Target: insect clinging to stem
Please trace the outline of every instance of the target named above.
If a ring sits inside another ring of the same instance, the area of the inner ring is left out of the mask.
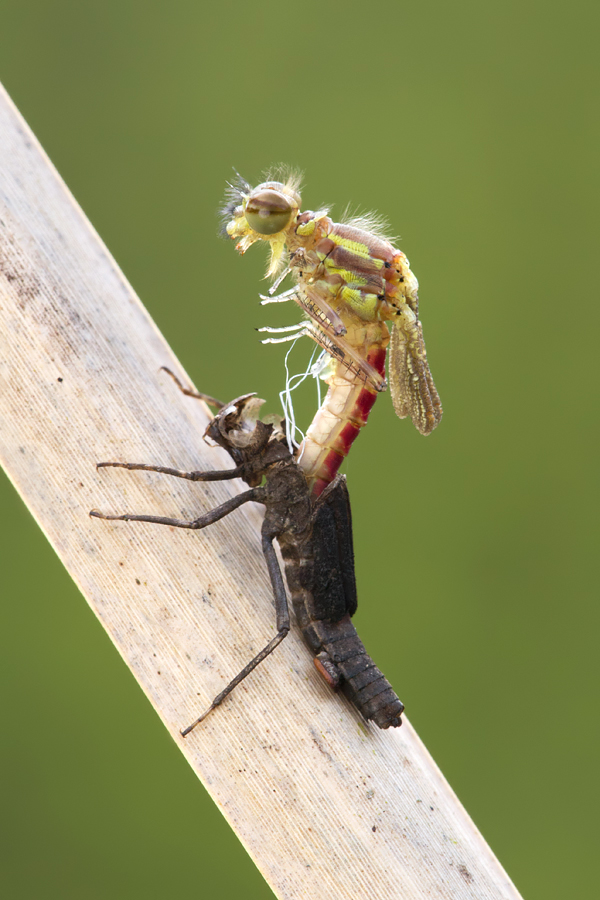
[[[280,644],[290,631],[290,619],[284,582],[273,544],[277,539],[284,560],[286,577],[295,615],[319,672],[332,688],[341,690],[366,719],[384,728],[401,726],[403,706],[387,680],[367,653],[351,621],[357,605],[350,507],[345,478],[338,476],[317,499],[312,496],[304,474],[288,449],[280,417],[268,417],[271,421],[260,421],[259,412],[263,401],[250,393],[225,404],[186,388],[169,372],[185,394],[218,405],[218,411],[206,430],[206,436],[227,450],[236,465],[232,469],[201,472],[188,472],[158,465],[115,462],[98,463],[99,468],[115,467],[156,472],[197,482],[242,478],[250,488],[191,521],[161,516],[138,514],[109,515],[93,509],[89,515],[102,519],[145,522],[197,530],[207,527],[249,501],[264,504],[265,516],[261,531],[262,547],[274,594],[277,634],[228,684],[196,720],[181,732],[184,737],[227,697],[235,687]]]
[[[266,276],[275,279],[268,296],[262,297],[264,303],[293,300],[305,314],[305,322],[287,329],[260,329],[269,332],[290,332],[285,336],[266,339],[277,344],[307,334],[330,355],[330,362],[322,376],[330,387],[327,396],[308,431],[298,457],[314,492],[318,494],[335,476],[352,443],[365,424],[378,392],[386,389],[385,356],[390,343],[389,382],[394,408],[400,419],[410,416],[416,428],[425,436],[438,426],[442,416],[441,404],[428,364],[418,306],[418,283],[403,252],[389,241],[376,217],[358,217],[336,224],[325,209],[301,212],[298,175],[291,174],[282,180],[268,179],[254,188],[240,177],[230,185],[222,212],[224,233],[234,240],[241,255],[257,242],[267,243],[271,254]],[[292,276],[295,286],[278,295],[274,293],[287,273]]]

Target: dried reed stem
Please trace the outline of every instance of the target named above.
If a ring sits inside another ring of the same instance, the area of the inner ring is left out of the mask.
[[[184,468],[230,467],[230,459],[200,441],[208,414],[201,404],[183,397],[159,368],[166,364],[185,378],[166,343],[6,95],[0,101],[0,453],[7,472],[168,729],[279,897],[327,900],[386,898],[515,898],[519,896],[409,724],[388,733],[364,726],[346,700],[333,694],[315,672],[308,652],[295,631],[228,701],[185,740],[178,734],[274,632],[272,600],[258,539],[259,511],[243,509],[199,534],[145,524],[101,521],[87,517],[90,508],[195,516],[237,491],[236,485],[178,483],[161,475],[93,467],[98,460],[153,462]]]

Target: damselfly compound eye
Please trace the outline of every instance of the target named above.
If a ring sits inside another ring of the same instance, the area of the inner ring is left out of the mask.
[[[269,189],[264,189],[251,196],[246,206],[245,215],[247,222],[254,231],[262,235],[274,235],[283,230],[288,224],[291,218],[293,207],[290,199],[280,192]]]

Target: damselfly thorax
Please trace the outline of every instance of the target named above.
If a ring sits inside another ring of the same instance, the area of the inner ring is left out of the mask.
[[[354,437],[364,425],[377,392],[387,389],[384,366],[391,330],[391,349],[388,367],[390,389],[395,410],[400,419],[409,416],[421,434],[429,434],[441,420],[442,406],[429,369],[418,310],[418,284],[405,255],[386,238],[375,216],[358,218],[335,224],[325,210],[301,212],[297,178],[289,178],[284,182],[268,180],[254,189],[241,179],[229,188],[227,205],[223,211],[225,229],[243,255],[258,240],[270,244],[270,260],[267,275],[275,280],[269,295],[262,302],[294,301],[303,311],[307,319],[284,336],[268,338],[268,343],[291,340],[304,333],[326,350],[333,361],[323,379],[331,386],[326,399],[308,433],[298,456],[317,493],[333,478]],[[293,276],[295,287],[276,296],[275,292],[286,274]]]

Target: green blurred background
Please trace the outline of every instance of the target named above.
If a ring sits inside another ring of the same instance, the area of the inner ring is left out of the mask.
[[[252,182],[272,163],[289,162],[305,170],[304,207],[374,208],[389,219],[421,283],[421,309],[431,366],[446,410],[441,427],[427,440],[395,416],[388,396],[381,397],[346,466],[353,500],[360,606],[356,624],[367,645],[405,701],[411,721],[527,900],[593,896],[597,889],[598,806],[597,577],[593,572],[597,422],[592,406],[597,338],[598,152],[597,65],[600,10],[595,2],[372,2],[219,2],[128,0],[1,0],[0,78],[200,389],[225,398],[255,389],[277,411],[276,394],[283,386],[283,349],[261,346],[254,327],[297,321],[293,308],[257,306],[266,253],[255,247],[243,260],[217,235],[215,213],[234,165]],[[2,475],[0,538],[2,557],[2,893],[6,898],[271,897],[271,893],[185,762],[8,482]],[[315,403],[312,386],[297,406],[305,425]],[[292,365],[299,370],[310,354],[308,343],[295,349]]]

